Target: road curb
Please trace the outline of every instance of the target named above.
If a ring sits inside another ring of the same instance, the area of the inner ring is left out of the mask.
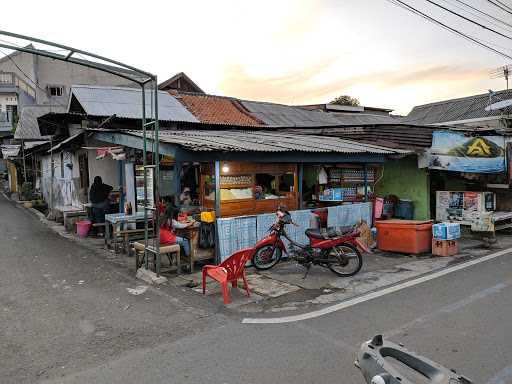
[[[372,300],[385,295],[432,280],[483,262],[512,253],[512,248],[505,248],[505,249],[486,255],[475,258],[469,261],[459,263],[455,265],[444,267],[385,286],[348,298],[339,302],[314,311],[307,312],[300,314],[278,317],[266,317],[244,318],[242,324],[278,324],[289,323],[312,319],[336,312],[363,302]]]

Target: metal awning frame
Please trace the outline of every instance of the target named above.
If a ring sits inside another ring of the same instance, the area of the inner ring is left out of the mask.
[[[149,167],[147,163],[147,138],[146,133],[147,129],[153,131],[155,136],[159,137],[158,100],[158,87],[157,76],[132,66],[89,52],[68,46],[37,38],[0,30],[0,36],[18,39],[30,43],[24,47],[1,40],[0,47],[15,51],[23,52],[71,63],[105,72],[134,82],[141,87],[142,109],[143,153],[144,175],[144,219],[145,225],[145,266],[148,270],[148,257],[147,253],[149,248],[148,239],[148,210],[154,210],[154,207],[147,207],[147,171]],[[159,215],[153,215],[155,226],[155,241],[151,248],[155,256],[155,267],[157,276],[160,272],[161,261],[159,244],[160,220]],[[151,143],[152,147],[154,167],[153,180],[159,180],[159,140]],[[147,84],[152,85],[154,93],[151,94],[151,109],[148,123],[146,123],[146,116],[145,89]],[[35,48],[31,43],[37,43],[68,52],[65,56],[45,50]],[[160,201],[159,190],[159,183],[154,183],[153,190],[153,200],[156,204]],[[76,53],[107,63],[106,64],[73,57]],[[51,181],[53,186],[54,172],[53,149],[51,153]],[[50,209],[53,209],[53,188],[50,188]],[[23,163],[25,163],[24,146],[22,142]],[[24,164],[25,174],[26,176],[26,168]],[[53,141],[50,146],[53,148]]]

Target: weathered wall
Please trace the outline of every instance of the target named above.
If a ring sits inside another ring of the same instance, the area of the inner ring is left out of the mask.
[[[100,176],[103,182],[116,188],[120,187],[119,186],[119,168],[118,161],[113,160],[110,155],[104,158],[105,159],[96,160],[96,150],[88,150],[89,179],[90,184],[92,184],[95,176]]]
[[[50,203],[50,188],[53,188],[53,207],[64,206],[72,206],[81,207],[79,195],[79,178],[74,172],[78,173],[78,164],[74,154],[67,152],[62,152],[62,163],[60,153],[54,153],[54,178],[52,186],[51,173],[51,155],[46,155],[41,158],[41,191],[46,202]],[[66,165],[71,164],[72,168]]]
[[[389,161],[384,164],[384,175],[376,187],[377,196],[382,197],[392,194],[398,196],[399,198],[412,200],[414,204],[414,218],[418,220],[430,219],[429,206],[429,182],[427,169],[418,169],[416,156],[409,156],[399,160],[393,160]]]
[[[0,71],[16,73],[19,77],[36,90],[36,104],[58,104],[67,105],[69,94],[70,86],[76,84],[102,85],[109,86],[134,86],[135,83],[117,76],[108,73],[74,64],[21,52],[17,52],[12,57],[12,61],[9,58],[0,59]],[[46,88],[48,85],[64,86],[64,94],[59,97],[50,97]],[[23,71],[21,71],[12,63],[13,60]],[[39,87],[35,87],[34,82],[38,83]]]

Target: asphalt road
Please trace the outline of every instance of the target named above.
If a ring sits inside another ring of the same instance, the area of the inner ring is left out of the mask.
[[[169,289],[164,292],[150,290],[139,296],[131,296],[125,289],[139,284],[119,270],[67,240],[54,235],[28,214],[0,197],[0,235],[2,268],[0,272],[0,375],[2,383],[44,382],[51,383],[363,383],[362,377],[353,364],[355,354],[361,343],[380,332],[413,350],[470,377],[478,383],[512,383],[512,253],[315,319],[277,325],[241,324],[241,318],[200,302],[192,302],[186,293]]]

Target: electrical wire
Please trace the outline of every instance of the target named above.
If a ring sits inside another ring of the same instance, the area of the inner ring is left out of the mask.
[[[487,0],[488,2],[492,4],[496,7],[510,14],[512,14],[512,9],[506,5],[503,4],[497,0],[496,1],[496,2],[492,0]]]
[[[446,11],[463,19],[464,20],[476,25],[484,29],[494,33],[507,39],[512,40],[512,37],[504,34],[500,32],[488,27],[465,16],[446,7],[431,0],[425,0],[425,1]]]
[[[504,7],[507,8],[507,9],[512,11],[512,8],[508,5],[502,1],[500,0],[495,0],[496,2],[500,4]]]
[[[500,19],[469,4],[461,0],[445,0],[443,1],[448,2],[453,1],[479,13],[479,14],[483,15],[492,20],[493,20],[502,25],[512,28],[512,24],[509,23]],[[509,31],[507,28],[501,27],[497,24],[489,20],[486,20],[487,21],[496,26],[504,29]],[[467,10],[465,11],[469,13],[476,17],[480,17],[475,13]],[[463,10],[463,7],[459,6],[455,4],[451,3],[451,4],[459,9]],[[485,20],[485,18],[481,18],[483,19]]]
[[[39,89],[44,92],[45,92],[46,94],[47,90],[43,88],[26,73],[14,60],[11,56],[11,55],[6,53],[2,50],[0,50],[0,53],[4,54],[13,64],[27,79]],[[67,107],[67,105],[62,104],[57,101],[55,101],[55,105],[56,104],[63,107]],[[50,106],[52,105],[51,103]]]
[[[512,60],[512,56],[506,53],[494,48],[482,41],[474,37],[468,35],[456,29],[451,27],[444,23],[424,13],[404,2],[400,0],[385,0],[392,4],[415,14],[455,34],[484,48],[497,54],[502,57]]]

